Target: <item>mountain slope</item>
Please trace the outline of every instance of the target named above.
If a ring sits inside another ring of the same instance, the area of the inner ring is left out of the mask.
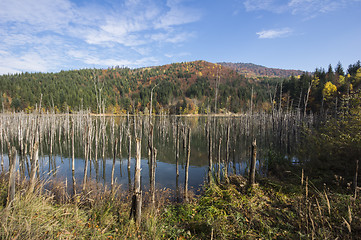
[[[244,75],[249,78],[265,77],[274,78],[274,77],[279,78],[287,78],[293,75],[295,76],[300,75],[305,72],[304,71],[298,70],[287,70],[275,68],[270,68],[250,63],[237,63],[225,62],[221,62],[217,64],[233,69],[239,73]]]
[[[157,85],[154,89],[153,108],[156,112],[181,113],[200,113],[213,112],[217,104],[217,110],[236,112],[245,111],[250,108],[250,98],[253,91],[253,107],[266,109],[270,108],[265,104],[269,99],[269,89],[274,82],[265,81],[264,77],[261,81],[254,81],[255,78],[246,77],[235,69],[236,64],[221,65],[204,61],[194,61],[190,62],[174,63],[161,66],[133,69],[116,67],[105,69],[87,69],[67,71],[62,71],[58,73],[26,73],[0,76],[0,107],[4,106],[5,110],[16,111],[23,110],[32,111],[36,105],[40,105],[40,96],[42,96],[41,105],[46,110],[54,109],[61,112],[66,111],[68,107],[72,110],[78,110],[82,108],[90,108],[93,112],[97,111],[97,91],[101,90],[102,99],[105,100],[107,111],[115,113],[128,112],[148,112],[149,106],[151,89]]]

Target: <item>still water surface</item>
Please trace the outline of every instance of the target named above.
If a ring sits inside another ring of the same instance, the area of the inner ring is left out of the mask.
[[[253,138],[257,140],[257,167],[260,174],[267,174],[267,161],[271,151],[282,155],[293,156],[297,153],[297,147],[301,134],[301,126],[306,121],[310,123],[311,119],[303,119],[298,113],[277,115],[265,114],[243,115],[235,117],[179,117],[159,116],[153,117],[151,121],[154,126],[154,145],[157,150],[156,187],[174,189],[178,186],[182,187],[184,183],[187,137],[188,128],[191,128],[190,162],[189,175],[189,187],[197,191],[206,179],[208,167],[210,134],[212,139],[212,157],[215,169],[218,168],[218,157],[222,162],[228,160],[228,164],[221,164],[221,167],[228,166],[228,173],[246,174],[250,158],[250,149]],[[87,139],[91,139],[91,147],[88,171],[88,177],[95,181],[109,185],[111,181],[111,172],[113,165],[115,140],[118,146],[115,153],[115,169],[114,176],[116,183],[121,184],[123,189],[132,187],[134,176],[135,136],[140,137],[142,146],[141,161],[141,184],[145,190],[149,187],[148,143],[150,128],[149,116],[106,117],[80,116],[64,116],[58,117],[50,115],[43,121],[41,130],[42,142],[39,153],[40,163],[40,172],[43,177],[49,176],[70,182],[72,178],[71,164],[72,160],[71,143],[71,129],[74,125],[75,149],[75,176],[78,186],[82,183],[85,163],[85,147]],[[176,177],[176,162],[177,138],[179,138],[179,178]],[[24,126],[23,141],[26,141],[26,126],[31,124],[31,120],[27,119],[21,124]],[[16,135],[21,136],[15,130],[6,132],[17,142]],[[20,159],[26,176],[28,171],[26,161]],[[130,154],[130,168],[128,172],[129,140],[132,144]],[[6,152],[4,156],[6,167],[8,162]]]

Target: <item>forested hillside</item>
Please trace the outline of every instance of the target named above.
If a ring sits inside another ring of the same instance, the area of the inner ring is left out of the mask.
[[[361,80],[361,67],[360,60],[354,64],[350,64],[346,72],[339,62],[334,69],[330,64],[327,71],[322,68],[317,68],[313,74],[304,73],[300,76],[292,76],[278,87],[278,91],[282,91],[282,100],[283,106],[291,106],[294,108],[299,107],[303,109],[306,107],[307,111],[318,112],[326,112],[338,114],[342,111],[350,110],[351,104],[355,104],[355,101],[359,101],[359,92]]]
[[[223,66],[231,68],[235,70],[239,73],[245,75],[245,76],[250,78],[269,77],[274,78],[272,77],[283,78],[287,78],[293,75],[295,76],[304,74],[304,71],[296,70],[287,70],[275,68],[268,68],[263,66],[250,63],[237,63],[223,62],[218,63]]]
[[[148,112],[150,100],[151,89],[154,88],[153,110],[157,113],[161,112],[175,114],[198,113],[205,113],[214,112],[214,108],[217,107],[217,112],[244,112],[250,108],[251,95],[253,90],[252,107],[259,109],[270,109],[269,100],[268,85],[274,85],[275,81],[255,83],[232,69],[224,66],[203,61],[176,63],[162,66],[136,69],[115,67],[103,70],[95,69],[87,69],[67,71],[62,71],[58,73],[26,73],[10,75],[4,75],[0,77],[1,107],[8,111],[33,110],[35,106],[40,104],[45,110],[54,109],[59,112],[78,110],[84,108],[90,108],[92,112],[97,112],[97,95],[103,99],[108,113],[143,112]],[[217,93],[217,106],[214,104]]]
[[[181,114],[214,113],[241,113],[249,111],[272,111],[272,109],[281,109],[288,110],[298,108],[304,111],[310,111],[314,112],[338,110],[346,104],[350,104],[349,99],[357,93],[361,80],[360,62],[350,65],[346,72],[340,63],[333,69],[331,65],[327,71],[321,68],[312,73],[302,73],[298,71],[284,70],[268,70],[267,74],[261,74],[257,77],[247,77],[234,67],[229,64],[215,64],[203,61],[176,63],[154,67],[134,69],[116,67],[105,69],[87,69],[67,71],[62,71],[58,73],[25,73],[0,76],[1,109],[8,111],[21,111],[32,112],[40,103],[43,111],[54,109],[56,112],[75,111],[82,109],[89,109],[95,113],[99,111],[98,103],[104,103],[106,112],[115,114],[126,113],[149,112],[150,96],[153,88],[153,113]],[[285,77],[290,73],[292,77]]]

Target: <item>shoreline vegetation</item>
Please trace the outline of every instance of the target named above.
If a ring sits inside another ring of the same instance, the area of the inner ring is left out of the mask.
[[[205,185],[199,197],[189,193],[188,200],[174,198],[174,193],[168,189],[156,190],[156,205],[152,207],[149,192],[144,193],[141,223],[137,225],[129,216],[131,205],[131,194],[127,191],[122,191],[120,186],[116,186],[117,191],[113,191],[93,182],[89,183],[86,191],[71,197],[66,193],[66,183],[54,180],[47,183],[51,188],[43,189],[44,181],[37,182],[34,192],[28,192],[29,182],[17,179],[17,188],[22,190],[17,192],[11,204],[5,205],[8,178],[7,174],[0,173],[0,215],[1,223],[0,233],[1,239],[338,239],[361,239],[361,198],[354,198],[353,194],[347,191],[340,192],[332,190],[326,186],[321,189],[317,188],[301,169],[295,167],[284,172],[283,180],[273,177],[259,179],[257,184],[250,186],[243,176],[229,175],[229,183],[224,182]]]

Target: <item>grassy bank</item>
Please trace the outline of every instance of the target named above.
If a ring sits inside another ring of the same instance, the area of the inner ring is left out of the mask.
[[[138,228],[129,218],[130,206],[130,198],[128,193],[119,189],[115,194],[99,185],[93,183],[85,194],[80,194],[71,199],[66,193],[62,183],[54,183],[48,191],[38,191],[33,194],[27,194],[25,190],[27,182],[18,183],[16,198],[10,205],[6,208],[7,180],[6,174],[0,177],[0,239],[213,239],[355,239],[361,239],[361,203],[359,199],[353,199],[352,194],[332,192],[325,187],[321,190],[314,187],[311,181],[304,178],[302,185],[300,177],[294,174],[290,174],[281,181],[274,179],[264,179],[252,188],[247,187],[245,179],[239,176],[231,176],[229,184],[213,185],[204,189],[203,193],[197,198],[193,197],[188,203],[176,203],[168,198],[174,194],[167,190],[158,192],[156,209],[152,209],[148,203],[148,198],[145,192],[141,224]]]

